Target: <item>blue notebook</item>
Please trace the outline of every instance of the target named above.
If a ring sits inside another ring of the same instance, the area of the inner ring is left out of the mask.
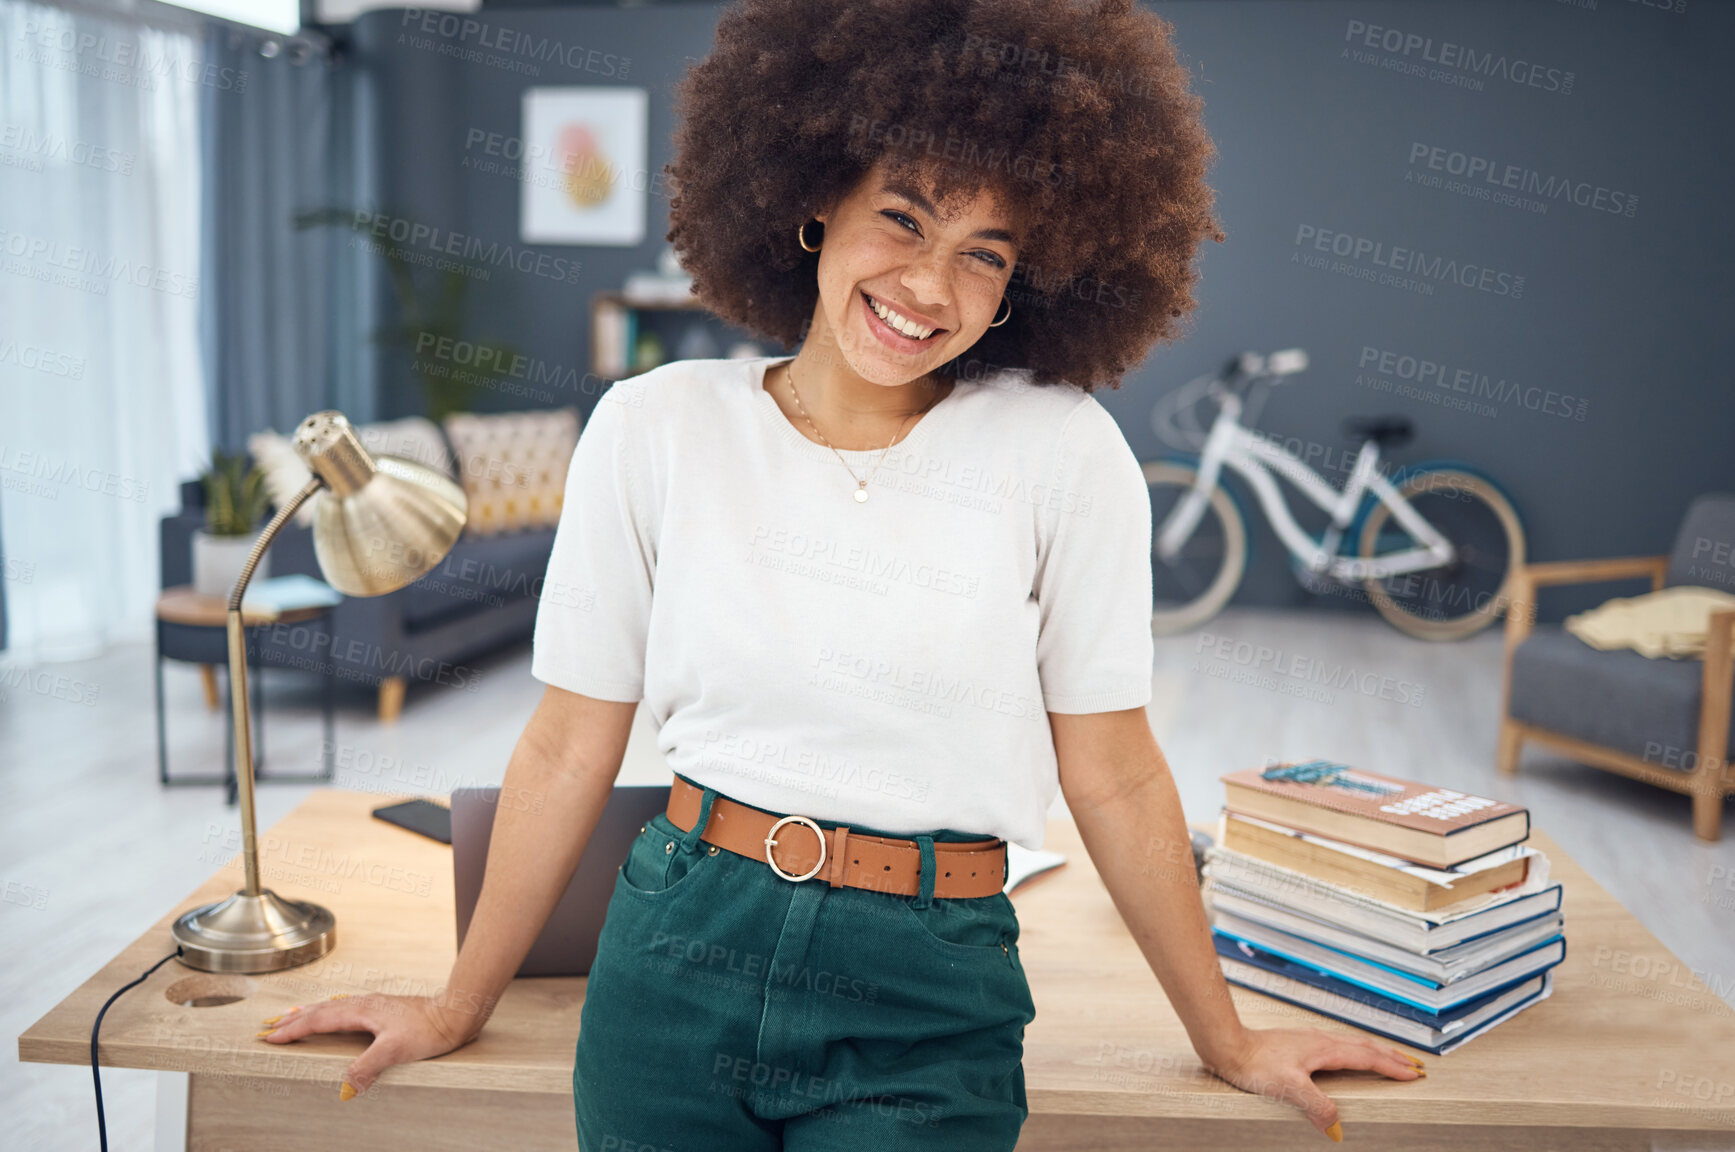
[[[1553,970],[1541,972],[1442,1013],[1430,1013],[1345,982],[1337,982],[1337,988],[1328,988],[1318,973],[1219,935],[1215,939],[1223,972],[1228,982],[1440,1056],[1498,1025],[1521,1010],[1552,995]]]
[[[1256,966],[1281,961],[1285,967],[1269,969],[1339,995],[1347,985],[1391,1003],[1405,1004],[1435,1017],[1470,1004],[1556,966],[1565,958],[1565,939],[1561,936],[1471,978],[1440,986],[1369,963],[1358,965],[1347,956],[1339,967],[1328,967],[1263,942],[1247,940],[1221,929],[1213,929],[1213,938],[1227,943],[1235,956]],[[1221,941],[1217,946],[1220,954],[1228,955]]]
[[[1380,1012],[1437,1028],[1469,1016],[1496,999],[1509,988],[1536,979],[1535,975],[1526,977],[1439,1012],[1388,997],[1359,985],[1333,977],[1316,969],[1218,932],[1213,932],[1213,942],[1219,954],[1254,968],[1331,993]],[[1261,991],[1268,990],[1262,985],[1246,985]]]
[[[293,574],[260,580],[250,584],[243,598],[243,608],[250,613],[282,612],[311,607],[329,607],[342,602],[342,594],[323,582],[303,574]]]

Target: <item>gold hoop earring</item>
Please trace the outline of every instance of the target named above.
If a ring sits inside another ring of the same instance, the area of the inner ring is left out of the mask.
[[[1009,298],[1003,296],[1003,302],[1006,306],[1006,315],[991,322],[989,326],[992,327],[1003,325],[1010,317],[1011,313],[1011,306]]]
[[[798,242],[805,251],[812,253],[820,250],[821,245],[818,245],[809,246],[805,238],[805,230],[807,223],[814,222],[815,221],[804,221],[798,227]],[[823,231],[822,238],[821,244],[823,243]]]

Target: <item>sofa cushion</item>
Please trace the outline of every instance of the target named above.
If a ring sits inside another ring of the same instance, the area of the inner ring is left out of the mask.
[[[467,531],[480,535],[515,532],[531,528],[554,528],[559,521],[568,467],[579,437],[580,419],[574,407],[549,411],[494,414],[454,413],[443,423],[458,458],[459,475],[469,501]]]
[[[1703,661],[1655,661],[1631,650],[1598,651],[1556,625],[1538,625],[1515,651],[1512,670],[1510,713],[1513,720],[1628,753],[1659,766],[1689,771],[1696,767]]]
[[[1714,589],[1688,585],[1678,585],[1633,597],[1614,598],[1591,610],[1569,616],[1564,623],[1566,631],[1598,650],[1631,649],[1648,658],[1704,658],[1710,620],[1715,613],[1735,611],[1735,594]]]
[[[424,417],[407,417],[396,420],[362,425],[357,428],[357,434],[368,451],[376,455],[392,455],[425,465],[454,480],[456,475],[450,452],[438,426]]]
[[[539,594],[553,545],[554,529],[539,529],[508,534],[482,535],[466,530],[443,560],[434,569],[401,592],[404,628],[407,633],[423,630],[483,609],[499,608],[513,601]]]
[[[447,477],[456,478],[450,455],[439,428],[424,417],[409,417],[397,420],[360,425],[356,431],[365,448],[374,455],[393,455],[429,466]],[[312,474],[294,449],[288,437],[268,429],[248,437],[247,445],[256,465],[265,472],[265,485],[272,507],[280,508],[308,482]],[[312,527],[315,505],[310,501],[298,510],[293,520],[304,527]]]

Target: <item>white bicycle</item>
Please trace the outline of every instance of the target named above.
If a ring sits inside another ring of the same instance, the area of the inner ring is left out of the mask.
[[[1248,566],[1249,536],[1245,515],[1222,480],[1225,467],[1245,480],[1292,559],[1297,579],[1312,592],[1352,589],[1401,630],[1426,640],[1457,640],[1485,628],[1507,608],[1509,574],[1525,561],[1525,531],[1511,502],[1492,481],[1463,465],[1444,463],[1407,466],[1388,477],[1381,467],[1382,450],[1407,443],[1415,431],[1403,416],[1346,420],[1347,432],[1364,440],[1340,492],[1285,446],[1252,430],[1253,416],[1242,419],[1251,389],[1306,369],[1306,351],[1291,349],[1264,356],[1244,352],[1219,371],[1197,378],[1157,403],[1152,425],[1168,445],[1197,452],[1195,460],[1164,459],[1143,464],[1153,509],[1153,632],[1161,636],[1194,628],[1213,617],[1232,597]],[[1298,524],[1278,484],[1281,476],[1330,518],[1317,540]],[[1219,409],[1207,433],[1191,417],[1191,410],[1208,395]]]

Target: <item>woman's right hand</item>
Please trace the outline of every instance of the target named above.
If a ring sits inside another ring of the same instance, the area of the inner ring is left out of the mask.
[[[481,1030],[476,1015],[466,1015],[443,1006],[430,997],[369,994],[358,996],[340,995],[310,1007],[297,1006],[264,1022],[271,1030],[258,1036],[272,1044],[290,1043],[313,1033],[364,1031],[373,1034],[373,1042],[347,1067],[340,1090],[341,1101],[367,1091],[385,1070],[394,1065],[439,1056],[467,1043]]]

